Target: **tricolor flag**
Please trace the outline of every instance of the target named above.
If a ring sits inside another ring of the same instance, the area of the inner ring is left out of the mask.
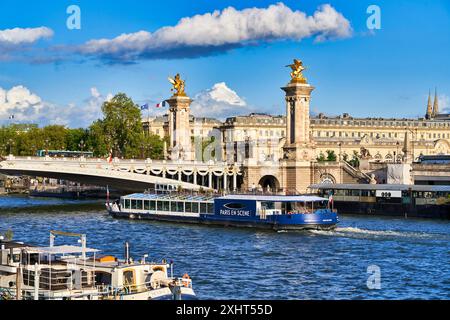
[[[142,106],[141,107],[141,111],[145,110],[149,110],[149,106],[150,105],[146,104]]]
[[[15,115],[11,115],[9,118],[9,120],[11,120],[15,118]]]
[[[113,157],[112,153],[113,154],[112,150],[111,149],[109,156],[108,159],[107,159],[109,163],[112,163]]]
[[[334,204],[333,195],[334,194],[330,193],[328,201],[328,204],[330,209],[334,209]]]
[[[156,108],[159,108],[167,106],[166,105],[166,101],[161,101],[160,103],[156,104]]]

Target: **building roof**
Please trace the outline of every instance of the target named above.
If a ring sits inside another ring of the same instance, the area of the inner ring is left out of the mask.
[[[410,185],[388,184],[378,184],[374,185],[370,184],[314,184],[309,186],[309,189],[324,190],[322,189],[330,190],[328,189],[339,190],[371,190],[400,191],[406,191],[410,190],[414,191],[433,192],[450,192],[450,185]]]

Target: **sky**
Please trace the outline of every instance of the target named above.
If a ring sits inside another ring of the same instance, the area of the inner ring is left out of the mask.
[[[194,100],[192,111],[194,115],[221,118],[253,112],[284,114],[285,110],[282,87],[290,81],[288,65],[295,58],[301,59],[308,68],[304,75],[315,88],[311,104],[312,112],[333,115],[348,113],[356,117],[376,117],[417,118],[425,114],[428,91],[438,90],[441,111],[450,107],[450,2],[445,0],[373,1],[358,0],[312,1],[303,0],[267,1],[178,0],[166,1],[43,0],[34,2],[21,0],[0,0],[0,125],[15,122],[33,122],[41,125],[62,124],[71,127],[85,127],[101,116],[101,104],[117,93],[124,92],[140,105],[149,103],[151,116],[167,112],[154,106],[171,95],[168,77],[179,72],[186,81],[186,91]],[[369,30],[367,9],[371,4],[380,7],[381,29]],[[71,16],[66,10],[74,4],[80,9],[80,29],[69,29],[66,22]]]

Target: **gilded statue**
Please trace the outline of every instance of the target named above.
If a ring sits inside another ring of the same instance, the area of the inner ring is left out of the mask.
[[[185,89],[185,81],[181,79],[181,77],[179,73],[173,78],[169,77],[168,79],[169,81],[173,86],[174,87],[170,90],[173,92],[175,92],[174,95],[177,96],[186,96]]]
[[[301,60],[295,59],[294,58],[294,63],[290,65],[285,66],[288,67],[290,67],[292,69],[291,76],[292,80],[290,81],[293,83],[299,82],[302,83],[306,83],[307,81],[307,79],[303,76],[302,72],[307,68],[303,66],[303,62]]]

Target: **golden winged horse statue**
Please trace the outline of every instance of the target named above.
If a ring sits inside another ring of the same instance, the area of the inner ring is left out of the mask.
[[[303,62],[301,60],[295,59],[294,58],[294,63],[290,65],[285,66],[288,67],[290,67],[292,70],[291,74],[292,80],[292,82],[297,82],[306,83],[307,81],[307,79],[303,76],[302,72],[307,69],[303,66]]]
[[[176,93],[173,94],[176,96],[184,96],[186,95],[185,90],[185,81],[181,79],[181,77],[179,73],[173,78],[171,77],[168,78],[169,82],[173,85],[173,88],[171,90],[171,91]]]

